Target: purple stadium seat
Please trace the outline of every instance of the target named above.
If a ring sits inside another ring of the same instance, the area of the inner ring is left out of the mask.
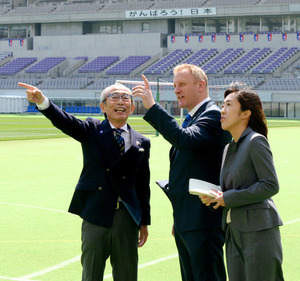
[[[25,70],[26,73],[45,73],[49,71],[52,68],[56,66],[62,62],[66,60],[66,57],[47,57],[34,65],[31,67]]]
[[[95,59],[82,67],[77,71],[80,73],[87,73],[100,72],[104,70],[119,60],[119,57],[117,56],[100,56]]]
[[[106,74],[111,74],[116,75],[120,74],[120,75],[124,74],[128,74],[138,67],[143,64],[151,58],[151,56],[130,56],[124,60],[111,68],[107,72],[106,70]]]
[[[0,68],[0,74],[5,75],[13,75],[18,72],[24,69],[33,63],[37,60],[37,58],[33,58],[27,57],[29,58],[18,58],[6,64]]]

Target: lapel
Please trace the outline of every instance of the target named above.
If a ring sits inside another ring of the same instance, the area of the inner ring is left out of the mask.
[[[193,116],[188,122],[186,128],[187,128],[196,122],[196,121],[203,112],[207,110],[211,105],[215,104],[213,100],[209,100],[202,105],[200,107]],[[169,156],[170,160],[171,163],[177,151],[177,149],[176,148],[172,146],[170,150]]]
[[[191,125],[196,122],[196,121],[201,114],[207,110],[210,106],[214,104],[214,101],[212,100],[210,100],[206,102],[202,105],[200,107],[189,121],[187,127]]]
[[[98,128],[98,139],[99,141],[105,149],[105,151],[108,157],[111,158],[115,158],[113,159],[120,157],[119,147],[118,146],[114,136],[113,131],[107,119],[104,119],[100,124]]]
[[[109,163],[113,163],[126,156],[126,155],[138,152],[142,147],[141,148],[142,141],[139,134],[131,128],[128,123],[128,128],[130,133],[130,137],[131,147],[127,150],[123,156],[120,155],[119,148],[116,141],[114,136],[113,131],[107,119],[103,120],[105,121],[102,121],[98,128],[98,139],[103,147],[104,147],[107,159],[110,159]]]
[[[128,126],[130,134],[131,147],[130,148],[125,154],[128,152],[132,150],[135,151],[139,151],[137,150],[141,149],[141,147],[142,141],[140,137],[140,134],[139,134],[134,130],[131,128],[129,124],[128,125]]]

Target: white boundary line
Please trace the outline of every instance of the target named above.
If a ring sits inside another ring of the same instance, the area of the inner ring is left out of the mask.
[[[4,202],[0,202],[0,206],[1,204],[4,205],[18,206],[20,207],[33,208],[45,210],[56,212],[67,214],[73,215],[73,214],[63,210],[54,209],[50,208],[42,207],[37,206],[29,205],[14,203]]]
[[[300,218],[293,220],[282,224],[284,225],[282,226],[292,224],[296,222],[300,222]]]
[[[56,265],[37,272],[24,276],[23,276],[19,278],[11,279],[9,280],[20,280],[25,281],[31,278],[43,275],[47,273],[51,272],[69,265],[71,264],[79,261],[81,256],[80,255],[76,257]],[[151,266],[158,263],[172,259],[178,257],[178,254],[174,254],[172,255],[145,263],[138,266],[139,269],[146,267]],[[112,275],[111,273],[104,276],[104,279],[107,279],[112,277]]]
[[[69,265],[73,263],[78,262],[80,259],[81,255],[80,255],[53,266],[37,272],[21,277],[17,278],[7,277],[0,276],[0,279],[8,280],[23,281],[39,281],[30,279],[31,278],[43,275],[47,273],[51,272]],[[5,202],[0,202],[0,204],[5,205],[19,206],[22,207],[33,208],[51,211],[58,212],[66,214],[72,214],[68,212],[61,210],[49,208],[35,206],[22,204],[13,203]],[[178,254],[175,254],[155,260],[139,265],[138,268],[141,269],[145,267],[151,266],[158,263],[172,259],[178,257]],[[300,218],[284,223],[283,226],[286,225],[292,224],[298,222],[300,222]],[[104,280],[112,277],[111,273],[104,276]]]
[[[26,279],[24,280],[34,277],[40,276],[45,274],[56,270],[62,268],[71,264],[79,261],[81,256],[81,255],[78,256],[73,258],[69,260],[68,260],[56,265],[45,269],[28,275],[19,278],[23,278],[20,280]]]
[[[21,281],[39,281],[37,280],[32,280],[31,278],[31,280],[20,278],[13,278],[2,276],[0,276],[0,279],[4,280],[8,280]]]
[[[174,254],[166,257],[151,261],[152,262],[147,262],[138,266],[139,269],[146,267],[151,266],[158,263],[172,259],[178,257],[178,254]],[[112,277],[112,274],[108,274],[104,276],[104,279],[107,279]]]

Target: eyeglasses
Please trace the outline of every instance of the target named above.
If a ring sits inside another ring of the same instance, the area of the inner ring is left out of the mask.
[[[119,100],[121,98],[124,102],[128,102],[132,100],[132,95],[126,94],[122,94],[112,93],[108,95],[107,98],[108,98],[112,101],[115,102]]]

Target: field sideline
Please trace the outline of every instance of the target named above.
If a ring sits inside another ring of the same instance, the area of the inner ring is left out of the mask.
[[[0,238],[0,280],[45,281],[77,281],[81,280],[80,249],[80,234],[81,220],[76,216],[66,213],[82,166],[81,148],[79,143],[63,135],[42,116],[0,115],[0,153],[1,157],[0,198],[1,223]],[[179,281],[180,277],[177,253],[174,241],[170,233],[172,224],[172,210],[168,200],[155,184],[154,180],[167,178],[169,164],[168,153],[170,146],[161,136],[156,137],[154,131],[139,117],[130,117],[129,122],[135,129],[146,132],[151,140],[151,193],[152,223],[149,238],[145,246],[140,249],[140,258],[139,281]],[[299,157],[300,120],[285,120],[269,119],[269,137],[280,184],[280,193],[273,197],[284,223],[281,228],[284,258],[283,268],[286,281],[299,281],[300,243],[300,205],[291,199],[299,197],[300,189]],[[105,280],[112,280],[110,266],[108,261]]]

